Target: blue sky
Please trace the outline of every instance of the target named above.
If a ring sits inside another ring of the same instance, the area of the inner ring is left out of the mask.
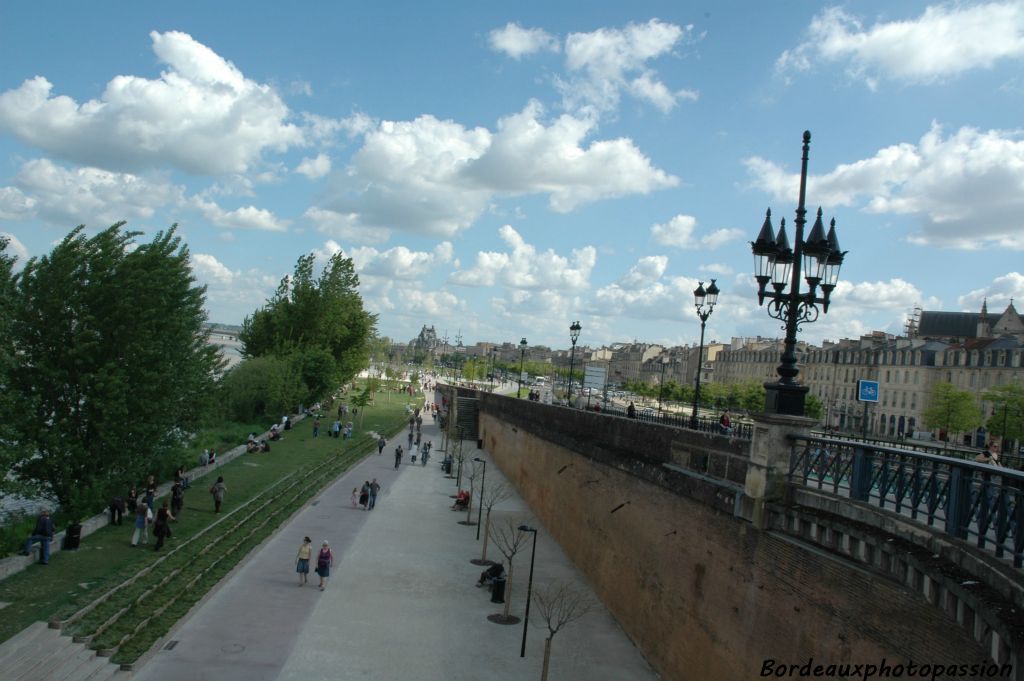
[[[716,277],[723,294],[708,324],[708,339],[781,334],[778,323],[757,307],[749,248],[767,209],[793,223],[802,130],[812,130],[808,206],[834,218],[846,259],[830,312],[800,336],[816,342],[880,330],[898,332],[912,308],[977,311],[984,297],[997,310],[1024,296],[1024,142],[1019,111],[1024,110],[1024,3],[640,2],[628,3],[361,3],[178,3],[157,8],[141,3],[4,4],[0,10],[0,225],[20,257],[44,254],[77,223],[96,231],[120,219],[149,235],[176,222],[191,250],[197,279],[207,285],[210,319],[236,324],[265,300],[302,253],[344,251],[357,265],[367,306],[380,315],[379,332],[406,341],[426,323],[465,342],[519,340],[566,348],[570,322],[581,320],[583,345],[638,339],[673,344],[694,343],[700,332],[691,297],[698,281]]]

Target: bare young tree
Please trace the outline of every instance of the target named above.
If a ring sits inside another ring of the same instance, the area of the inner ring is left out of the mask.
[[[466,506],[467,514],[466,519],[462,524],[469,525],[474,525],[472,518],[472,513],[474,506],[473,502],[475,490],[475,480],[480,476],[482,468],[476,460],[469,460],[465,475],[466,478],[469,482],[469,500]]]
[[[490,564],[487,558],[487,552],[489,543],[491,522],[490,520],[492,509],[498,504],[512,497],[512,490],[503,482],[498,481],[487,487],[484,492],[482,501],[484,512],[483,545],[481,558],[478,560],[470,561],[476,564],[485,565]]]
[[[541,681],[547,681],[552,643],[553,638],[562,628],[584,616],[594,608],[594,603],[588,594],[569,582],[554,582],[535,592],[534,597],[537,603],[537,608],[546,624],[549,632],[545,641]]]
[[[489,527],[489,535],[507,561],[505,596],[505,607],[502,615],[491,616],[492,621],[507,624],[518,622],[520,618],[510,615],[513,576],[513,559],[526,544],[529,534],[521,531],[519,527],[527,523],[527,518],[508,518],[501,522]]]

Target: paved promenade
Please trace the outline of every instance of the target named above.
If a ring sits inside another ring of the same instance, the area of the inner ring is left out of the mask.
[[[134,675],[135,681],[311,681],[326,679],[373,681],[494,681],[540,679],[546,626],[533,603],[525,658],[519,657],[523,625],[495,625],[486,618],[505,606],[491,603],[489,592],[474,586],[482,568],[469,562],[481,555],[475,527],[458,524],[466,515],[449,510],[456,484],[439,470],[441,434],[429,418],[423,424],[423,439],[435,443],[428,466],[407,463],[395,471],[393,450],[400,441],[405,447],[407,431],[396,437],[379,457],[375,453],[324,491],[256,551],[170,635]],[[592,593],[566,556],[516,496],[496,507],[493,518],[520,518],[538,529],[534,590],[553,580],[570,579],[591,594],[598,607],[554,638],[550,674],[551,681],[644,681],[658,677]],[[310,573],[310,585],[298,588],[294,565],[297,550],[305,534],[312,538],[315,552],[326,538],[336,554],[329,587],[322,593],[316,587],[317,575]],[[528,547],[516,557],[511,613],[522,618],[530,557]],[[384,486],[374,511],[351,507],[351,490],[374,477]],[[495,466],[488,464],[486,483],[492,485],[503,478]],[[490,461],[488,456],[467,441],[464,451]],[[487,556],[502,558],[492,543]]]

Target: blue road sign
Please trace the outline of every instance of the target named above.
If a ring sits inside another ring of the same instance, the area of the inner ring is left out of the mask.
[[[873,402],[877,403],[879,399],[879,385],[877,381],[861,380],[857,380],[857,401],[864,402]]]

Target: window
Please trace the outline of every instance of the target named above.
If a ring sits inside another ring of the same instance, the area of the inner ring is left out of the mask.
[[[901,405],[900,403],[901,408],[906,408],[906,392],[902,392],[904,393],[901,393]]]
[[[916,397],[917,393],[915,392],[911,394],[911,408],[912,410],[916,410],[917,406],[916,405]]]
[[[887,383],[890,382],[891,378],[890,377],[890,371],[888,370],[886,370],[885,376],[885,380]]]

